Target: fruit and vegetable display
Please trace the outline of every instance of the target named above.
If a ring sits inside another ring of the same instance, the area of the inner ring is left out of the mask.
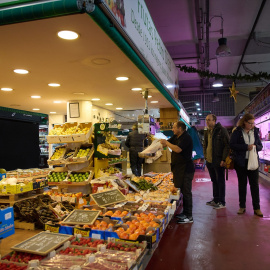
[[[37,198],[31,198],[33,199],[29,199],[21,201],[20,201],[14,204],[13,209],[14,207],[14,210],[17,214],[20,219],[23,220],[30,222],[34,222],[36,221],[36,217],[35,210],[37,207],[41,205],[41,201]]]
[[[84,148],[86,149],[81,148],[81,150],[80,148],[76,156],[78,158],[89,156],[88,155],[91,149],[89,148]]]
[[[72,126],[70,127],[69,127],[64,130],[62,130],[61,135],[70,135],[75,134],[77,127],[78,126]]]
[[[44,256],[38,255],[24,252],[12,251],[11,253],[3,257],[2,260],[10,261],[12,262],[27,263],[32,260],[38,260],[40,261],[46,257]]]
[[[50,221],[53,223],[58,223],[59,221],[59,219],[48,206],[42,206],[35,209],[35,210],[39,218],[43,224],[44,224]]]
[[[68,177],[68,181],[75,182],[82,182],[87,181],[90,175],[90,172],[80,172],[82,173],[71,172]]]
[[[68,172],[52,172],[48,175],[47,179],[48,177],[48,182],[61,182],[66,179],[66,178],[68,174]]]
[[[66,150],[66,147],[57,147],[54,152],[50,159],[51,160],[57,160],[63,157]]]
[[[76,134],[87,134],[89,132],[90,128],[91,127],[85,126],[87,127],[80,128],[80,125],[79,125],[76,130],[75,133]]]
[[[73,241],[72,239],[71,245],[81,246],[84,247],[88,247],[97,248],[97,246],[105,243],[105,240],[97,240],[90,238],[80,238],[76,237]]]
[[[96,251],[92,249],[82,249],[71,247],[67,247],[66,249],[60,250],[59,254],[67,255],[72,256],[86,256],[84,255],[95,253]]]
[[[136,185],[138,189],[143,190],[156,190],[158,189],[157,186],[156,186],[152,183],[148,181],[142,177],[136,177],[138,178],[133,178],[133,180],[131,180],[131,184],[132,183]]]
[[[51,130],[49,131],[49,135],[58,135],[56,136],[61,135],[63,129],[62,125],[61,127],[55,127]]]
[[[123,243],[119,243],[109,242],[106,248],[112,250],[116,250],[130,252],[136,252],[137,249],[142,249],[142,247],[141,247],[137,244],[133,244],[131,245]]]
[[[27,269],[27,265],[23,266],[14,264],[15,263],[11,263],[5,262],[7,263],[0,262],[0,269],[3,270],[25,270]]]
[[[74,210],[74,206],[73,205],[72,206],[70,202],[66,201],[62,201],[62,203],[61,203],[64,208],[69,212],[72,212]]]

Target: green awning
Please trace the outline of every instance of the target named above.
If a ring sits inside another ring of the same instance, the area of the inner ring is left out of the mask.
[[[59,16],[81,13],[85,12],[83,5],[80,5],[81,1],[77,0],[42,0],[33,2],[27,1],[16,1],[19,3],[7,6],[7,4],[3,5],[0,5],[0,25],[16,23],[34,20],[42,19]]]

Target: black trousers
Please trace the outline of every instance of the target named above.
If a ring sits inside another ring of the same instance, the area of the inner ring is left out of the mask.
[[[180,188],[180,190],[183,196],[183,214],[189,217],[192,216],[192,210],[193,206],[192,197],[192,181],[194,176],[194,172],[190,173],[182,172],[181,167],[176,165],[172,165],[172,170],[174,182],[176,188]]]
[[[143,158],[140,158],[138,155],[139,152],[135,150],[130,150],[129,153],[130,160],[130,164],[132,172],[135,176],[141,176],[141,172],[143,160]]]
[[[239,208],[246,208],[246,203],[247,183],[247,177],[249,181],[249,182],[252,199],[253,209],[255,210],[260,209],[259,187],[258,181],[259,175],[259,170],[247,170],[247,166],[248,160],[246,160],[245,165],[244,167],[238,166],[235,163],[235,169],[237,174],[238,180],[239,203]]]
[[[225,188],[226,190],[225,183],[225,168],[223,167],[217,166],[213,166],[213,164],[208,162],[206,162],[206,165],[212,182],[213,192],[213,197],[215,202],[217,203],[219,202],[225,205]]]

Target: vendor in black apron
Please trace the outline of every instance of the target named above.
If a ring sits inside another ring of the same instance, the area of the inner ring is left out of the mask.
[[[188,223],[193,223],[192,210],[192,182],[194,175],[194,167],[192,159],[192,154],[193,144],[191,136],[187,132],[185,123],[181,121],[174,123],[172,131],[173,131],[174,135],[168,140],[163,139],[160,141],[164,147],[168,146],[172,151],[171,169],[173,174],[174,187],[179,188],[183,196],[183,211],[180,215],[176,215],[178,221],[176,222],[181,224]]]

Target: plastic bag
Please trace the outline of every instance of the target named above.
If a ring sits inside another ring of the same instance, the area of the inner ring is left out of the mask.
[[[250,152],[249,150],[248,167],[247,169],[250,170],[254,170],[258,169],[259,165],[258,162],[258,158],[256,150],[256,148],[254,145],[253,148]]]

